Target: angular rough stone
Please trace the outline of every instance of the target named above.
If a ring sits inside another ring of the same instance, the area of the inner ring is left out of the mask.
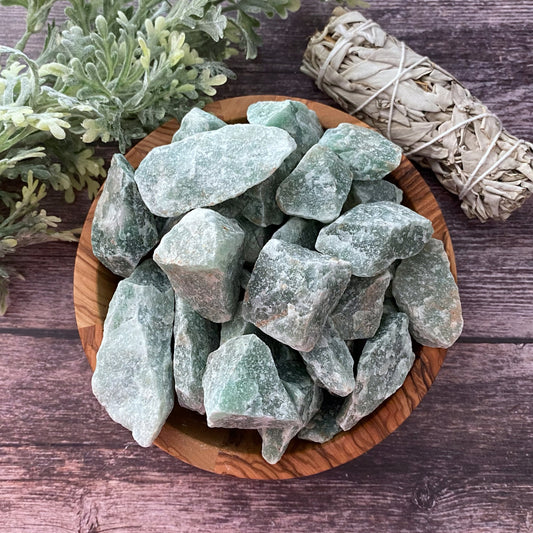
[[[402,386],[413,364],[415,357],[412,348],[411,338],[408,331],[408,318],[404,313],[386,314],[378,331],[374,337],[366,342],[357,366],[355,389],[351,395],[347,397],[337,417],[338,424],[345,430],[349,430],[363,418],[372,412],[386,399]]]
[[[157,217],[159,222],[158,226],[158,230],[159,240],[171,230],[183,217],[183,215],[179,215],[181,216],[167,218]]]
[[[353,391],[355,386],[354,369],[354,363],[353,358],[347,346],[333,326],[330,320],[328,320],[319,339],[312,350],[308,352],[300,352],[308,371],[313,380],[319,385],[335,395],[345,397]]]
[[[219,333],[217,325],[205,319],[193,310],[185,300],[176,295],[175,302],[174,343],[174,352],[173,365],[175,389],[178,401],[181,406],[204,414],[205,410],[203,399],[202,378],[204,373],[208,355],[219,347]]]
[[[177,142],[152,149],[139,166],[135,174],[135,180],[142,198],[152,213],[166,217],[177,216],[198,207],[215,205],[240,195],[245,191],[267,179],[296,148],[296,144],[290,135],[282,129],[250,124],[234,124],[216,130],[199,133]]]
[[[281,210],[287,214],[320,221],[325,223],[333,221],[338,217],[350,191],[352,179],[352,174],[349,168],[335,153],[325,146],[315,145],[306,153],[296,167],[279,186],[276,196],[276,200]]]
[[[173,406],[174,396],[172,377],[172,363],[171,342],[174,313],[174,295],[168,279],[152,260],[146,260],[137,267],[129,278],[120,281],[110,302],[107,316],[105,320],[103,340],[97,354],[95,371],[92,378],[92,390],[97,399],[105,408],[112,419],[132,431],[133,437],[141,446],[150,446],[158,435]]]
[[[388,201],[400,204],[403,198],[403,191],[392,183],[385,180],[369,181],[364,181],[354,180],[351,185],[351,189],[348,200],[350,203],[350,207],[361,204],[378,202],[379,201]]]
[[[253,323],[269,336],[300,351],[310,351],[321,336],[322,329],[330,312],[337,304],[350,279],[350,266],[346,262],[329,258],[296,245],[271,238],[262,250],[256,262],[246,290],[243,305],[243,317]]]
[[[199,208],[185,215],[163,238],[154,252],[154,259],[166,273],[176,293],[187,301],[195,311],[208,320],[219,323],[230,320],[235,310],[239,295],[241,270],[243,262],[244,232],[234,220],[226,218],[212,210]]]
[[[226,123],[214,115],[197,108],[193,108],[181,119],[180,127],[172,137],[172,142],[177,142],[192,135],[203,132],[216,130],[227,125]]]
[[[158,234],[155,218],[143,203],[134,179],[134,170],[126,159],[120,154],[114,154],[102,193],[99,199],[95,210],[91,233],[92,246],[94,255],[110,270],[117,275],[125,277],[129,276],[142,258],[157,244]]]
[[[395,260],[405,258],[417,254],[431,237],[433,230],[431,222],[408,208],[391,202],[378,202],[358,205],[321,230],[314,246],[318,251],[351,263],[353,275],[360,277],[371,277],[387,269]]]
[[[285,428],[264,428],[259,430],[262,440],[262,457],[271,464],[277,463],[281,458],[293,437],[297,435],[300,430],[314,416],[322,402],[322,391],[312,380],[308,374],[301,358],[297,353],[284,345],[280,345],[275,356],[275,360],[279,375],[296,408],[301,419],[301,423]]]
[[[343,398],[325,393],[322,403],[319,410],[302,430],[298,434],[298,438],[319,443],[324,443],[328,441],[343,430],[337,423],[336,418],[345,399]]]
[[[319,144],[327,146],[349,165],[353,173],[354,180],[370,181],[380,179],[398,167],[401,161],[402,153],[401,148],[393,143],[377,132],[367,128],[346,123],[342,123],[335,128],[328,129],[320,139]]]
[[[236,220],[245,233],[244,248],[244,261],[248,263],[255,263],[256,260],[262,248],[268,239],[268,235],[267,230],[263,227],[258,226],[243,217],[238,217]]]
[[[426,346],[448,348],[456,341],[462,332],[463,322],[460,299],[458,289],[450,270],[450,264],[442,242],[432,238],[419,254],[401,262],[396,271],[392,286],[392,292],[399,308],[409,316],[410,332],[414,339],[421,344]]]
[[[275,231],[271,238],[280,240],[302,246],[302,247],[314,250],[314,246],[319,232],[323,226],[318,221],[312,220],[308,220],[296,217],[291,217],[285,224]]]
[[[389,285],[392,278],[391,272],[387,270],[374,277],[366,278],[352,277],[348,286],[335,309],[331,313],[330,318],[342,339],[347,340],[373,338],[381,322],[385,292]]]
[[[268,427],[285,427],[300,423],[300,418],[290,397],[280,379],[269,347],[256,336],[252,334],[233,338],[221,345],[219,349],[210,354],[203,379],[204,399],[208,426],[247,429],[258,429]]]
[[[221,345],[233,338],[251,334],[258,335],[259,331],[255,325],[245,320],[242,315],[242,302],[239,302],[233,318],[229,321],[222,324],[220,332],[220,345]]]

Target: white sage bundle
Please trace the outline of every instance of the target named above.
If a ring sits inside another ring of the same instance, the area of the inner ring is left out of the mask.
[[[431,168],[445,188],[460,197],[462,210],[471,218],[505,220],[533,193],[533,145],[508,133],[496,115],[492,113],[455,78],[426,57],[421,56],[358,12],[336,8],[327,26],[311,38],[304,56],[302,71],[316,80],[317,86],[331,97],[343,108],[379,131],[402,148],[406,156]]]

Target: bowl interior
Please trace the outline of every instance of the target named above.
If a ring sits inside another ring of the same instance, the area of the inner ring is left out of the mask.
[[[179,459],[202,469],[217,473],[256,479],[282,479],[315,474],[350,461],[379,443],[403,422],[426,394],[441,366],[447,350],[415,345],[415,362],[403,386],[377,409],[348,432],[343,432],[327,443],[320,444],[294,439],[280,462],[275,465],[268,464],[261,458],[261,441],[257,431],[208,428],[204,417],[176,405],[154,444]],[[91,227],[98,196],[91,206],[83,228],[77,252],[74,275],[74,305],[77,324],[83,348],[93,371],[96,363],[96,354],[102,340],[103,325],[108,305],[119,279],[99,263],[92,253],[91,242]],[[390,176],[391,180],[404,191],[404,204],[432,221],[435,238],[442,240],[450,260],[452,273],[456,278],[456,269],[452,243],[441,211],[432,193],[416,169],[404,156],[401,164]],[[248,105],[261,100],[283,100],[289,97],[267,95],[239,97],[215,102],[204,108],[228,123],[245,122]],[[171,120],[147,136],[125,155],[135,168],[153,147],[169,143],[179,124]],[[343,122],[365,125],[357,119],[343,112],[323,104],[296,98],[290,98],[301,101],[316,112],[324,128],[334,127]]]

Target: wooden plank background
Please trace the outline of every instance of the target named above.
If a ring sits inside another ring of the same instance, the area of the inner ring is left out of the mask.
[[[430,173],[423,172],[445,214],[454,241],[465,320],[464,335],[451,350],[433,387],[406,423],[380,445],[352,463],[310,478],[283,482],[261,482],[230,479],[206,473],[171,458],[157,448],[143,449],[134,444],[129,433],[111,421],[90,393],[90,373],[77,336],[72,306],[72,275],[76,245],[60,243],[27,248],[8,260],[27,277],[12,284],[12,305],[0,324],[0,532],[209,531],[241,531],[490,532],[533,532],[533,219],[530,201],[506,223],[482,223],[465,219],[455,198],[442,189]],[[502,118],[508,130],[533,141],[533,0],[498,1],[374,0],[366,13],[411,46],[451,71]],[[256,62],[232,61],[239,78],[221,89],[218,97],[274,93],[298,96],[330,103],[298,69],[308,36],[324,25],[333,6],[315,0],[304,0],[302,10],[285,21],[268,21],[263,28],[264,45]],[[75,206],[67,206],[53,193],[45,203],[50,212],[62,216],[67,227],[80,226],[90,203],[81,195]],[[0,6],[0,43],[14,45],[24,26],[21,8]],[[27,50],[35,54],[41,41],[33,37]],[[53,8],[59,20],[64,3]]]

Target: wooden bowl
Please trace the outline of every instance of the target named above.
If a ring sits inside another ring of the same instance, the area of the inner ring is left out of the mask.
[[[208,428],[204,417],[176,405],[154,444],[179,459],[204,470],[243,478],[264,479],[281,479],[312,475],[343,464],[359,456],[380,442],[398,427],[419,403],[430,387],[444,360],[447,350],[415,346],[416,359],[404,385],[378,408],[349,431],[341,433],[324,445],[295,439],[279,463],[272,466],[261,458],[261,441],[257,431]],[[119,279],[99,263],[92,253],[91,242],[91,228],[97,197],[91,207],[84,225],[77,252],[74,274],[74,307],[80,338],[91,368],[95,368],[96,354],[102,340],[103,326],[109,302]],[[391,175],[393,180],[404,191],[404,204],[432,221],[435,238],[442,240],[450,260],[452,273],[456,278],[456,268],[451,239],[441,211],[434,197],[420,175],[404,156],[400,165]],[[246,122],[246,111],[249,105],[260,100],[284,100],[288,97],[274,96],[247,96],[218,101],[205,108],[228,123]],[[178,126],[177,121],[170,121],[146,137],[125,155],[135,168],[153,147],[169,143]],[[293,98],[301,101],[316,112],[324,128],[332,128],[343,122],[365,125],[355,118],[341,111],[319,103]]]

